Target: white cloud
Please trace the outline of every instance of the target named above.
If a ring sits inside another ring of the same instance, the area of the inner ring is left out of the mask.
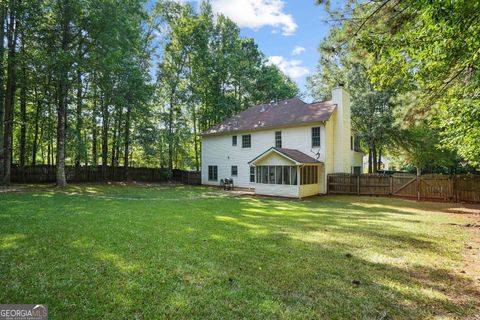
[[[292,52],[292,55],[298,55],[306,51],[307,50],[303,47],[299,46],[295,46]]]
[[[221,13],[228,17],[241,27],[256,29],[266,26],[274,27],[274,31],[281,29],[282,35],[287,36],[292,35],[298,27],[291,14],[287,14],[283,11],[285,4],[282,0],[212,0],[211,2],[213,10],[218,13]]]
[[[281,56],[269,56],[268,59],[269,63],[276,65],[282,72],[291,78],[294,79],[300,78],[310,73],[308,68],[301,66],[302,62],[301,60],[288,60]]]

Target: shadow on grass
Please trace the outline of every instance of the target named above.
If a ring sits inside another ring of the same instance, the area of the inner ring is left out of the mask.
[[[426,318],[434,316],[468,317],[475,314],[480,292],[465,278],[446,268],[454,261],[449,245],[441,241],[443,235],[408,229],[415,224],[428,224],[418,213],[418,208],[403,207],[403,202],[390,202],[383,207],[372,199],[364,203],[361,199],[320,198],[302,202],[286,200],[243,198],[207,198],[188,201],[192,194],[203,194],[212,190],[186,188],[142,190],[123,188],[99,188],[97,193],[118,195],[119,199],[112,198],[92,200],[87,197],[73,197],[67,194],[55,194],[51,197],[32,197],[18,195],[2,198],[0,209],[6,214],[0,227],[0,300],[6,303],[43,302],[48,303],[52,317],[95,318],[334,318]],[[187,200],[174,202],[162,201],[147,202],[122,200],[123,195],[138,193],[147,198],[176,197]],[[444,259],[434,263],[420,261],[424,256],[430,259]]]

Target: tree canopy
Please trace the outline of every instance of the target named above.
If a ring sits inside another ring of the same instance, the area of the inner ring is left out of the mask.
[[[124,166],[128,175],[128,166],[148,166],[191,169],[199,167],[200,135],[204,130],[252,104],[290,97],[299,93],[296,85],[275,67],[269,64],[252,39],[241,37],[237,26],[227,17],[214,15],[208,2],[203,2],[198,10],[177,1],[160,0],[153,4],[144,0],[81,0],[6,0],[0,2],[0,64],[0,181],[7,185],[11,180],[11,166],[57,165],[57,185],[66,184],[64,165],[97,167],[104,175],[108,166],[117,167]]]
[[[414,137],[421,132],[437,135],[434,146],[439,153],[444,153],[446,148],[471,165],[480,164],[480,75],[479,71],[480,39],[480,2],[467,0],[452,1],[448,0],[432,1],[409,0],[405,1],[383,0],[381,1],[350,1],[338,10],[330,6],[330,1],[316,1],[324,4],[331,14],[331,20],[336,24],[333,32],[336,36],[330,38],[333,52],[340,52],[366,66],[366,77],[376,92],[394,92],[391,102],[395,104],[395,119],[400,129],[415,131]],[[425,125],[429,127],[428,131],[420,129]]]

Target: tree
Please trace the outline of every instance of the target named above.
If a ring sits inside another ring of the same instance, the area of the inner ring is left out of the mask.
[[[0,185],[3,181],[4,173],[5,169],[4,148],[4,114],[5,110],[4,107],[5,103],[4,80],[4,53],[5,49],[4,47],[5,27],[5,23],[7,10],[4,2],[0,2],[0,39],[3,41],[0,41]]]
[[[14,108],[16,86],[16,70],[17,66],[16,59],[16,51],[19,28],[19,17],[20,13],[19,6],[16,0],[9,0],[8,5],[7,34],[8,62],[7,63],[7,78],[5,99],[4,126],[4,151],[3,149],[4,159],[3,178],[2,183],[6,185],[10,185],[12,156],[13,134]]]
[[[396,138],[399,148],[392,152],[396,156],[405,164],[411,164],[416,168],[417,176],[421,174],[423,170],[427,170],[432,171],[436,168],[442,167],[447,168],[455,167],[457,161],[455,154],[447,150],[439,148],[440,137],[438,133],[430,128],[426,122],[420,122],[412,126],[407,129],[399,131]]]
[[[361,141],[368,151],[369,158],[368,172],[372,173],[380,169],[382,153],[391,146],[392,138],[396,135],[397,129],[393,115],[394,104],[391,99],[396,95],[392,87],[381,90],[377,90],[371,83],[368,71],[372,66],[365,60],[357,49],[352,49],[345,41],[345,30],[341,28],[334,28],[326,39],[319,46],[320,56],[319,64],[316,73],[308,79],[307,85],[313,97],[319,100],[329,100],[332,88],[343,83],[351,93],[352,101],[352,127],[357,140]]]
[[[451,1],[428,1],[412,0],[404,1],[385,0],[369,2],[353,1],[346,8],[351,15],[335,15],[344,22],[343,28],[348,36],[349,46],[359,48],[367,53],[365,59],[375,60],[375,64],[371,64],[370,77],[377,88],[395,87],[399,94],[415,94],[417,99],[408,112],[403,112],[406,117],[402,120],[412,124],[419,119],[428,121],[428,125],[438,130],[442,138],[439,143],[443,146],[457,152],[463,158],[473,164],[480,163],[480,130],[478,124],[480,109],[479,87],[480,87],[479,59],[480,37],[480,2],[467,0]]]

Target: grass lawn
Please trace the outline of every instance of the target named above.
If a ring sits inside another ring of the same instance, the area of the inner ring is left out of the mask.
[[[480,219],[480,209],[463,215],[465,209],[459,204],[428,203],[386,198],[331,196],[313,198],[301,201],[283,199],[230,196],[212,188],[194,187],[100,185],[76,185],[62,191],[48,187],[37,187],[18,192],[0,194],[0,303],[47,303],[51,319],[143,319],[166,318],[226,319],[235,318],[262,319],[335,319],[474,318],[479,314],[480,282],[477,266],[479,228],[464,225]]]

